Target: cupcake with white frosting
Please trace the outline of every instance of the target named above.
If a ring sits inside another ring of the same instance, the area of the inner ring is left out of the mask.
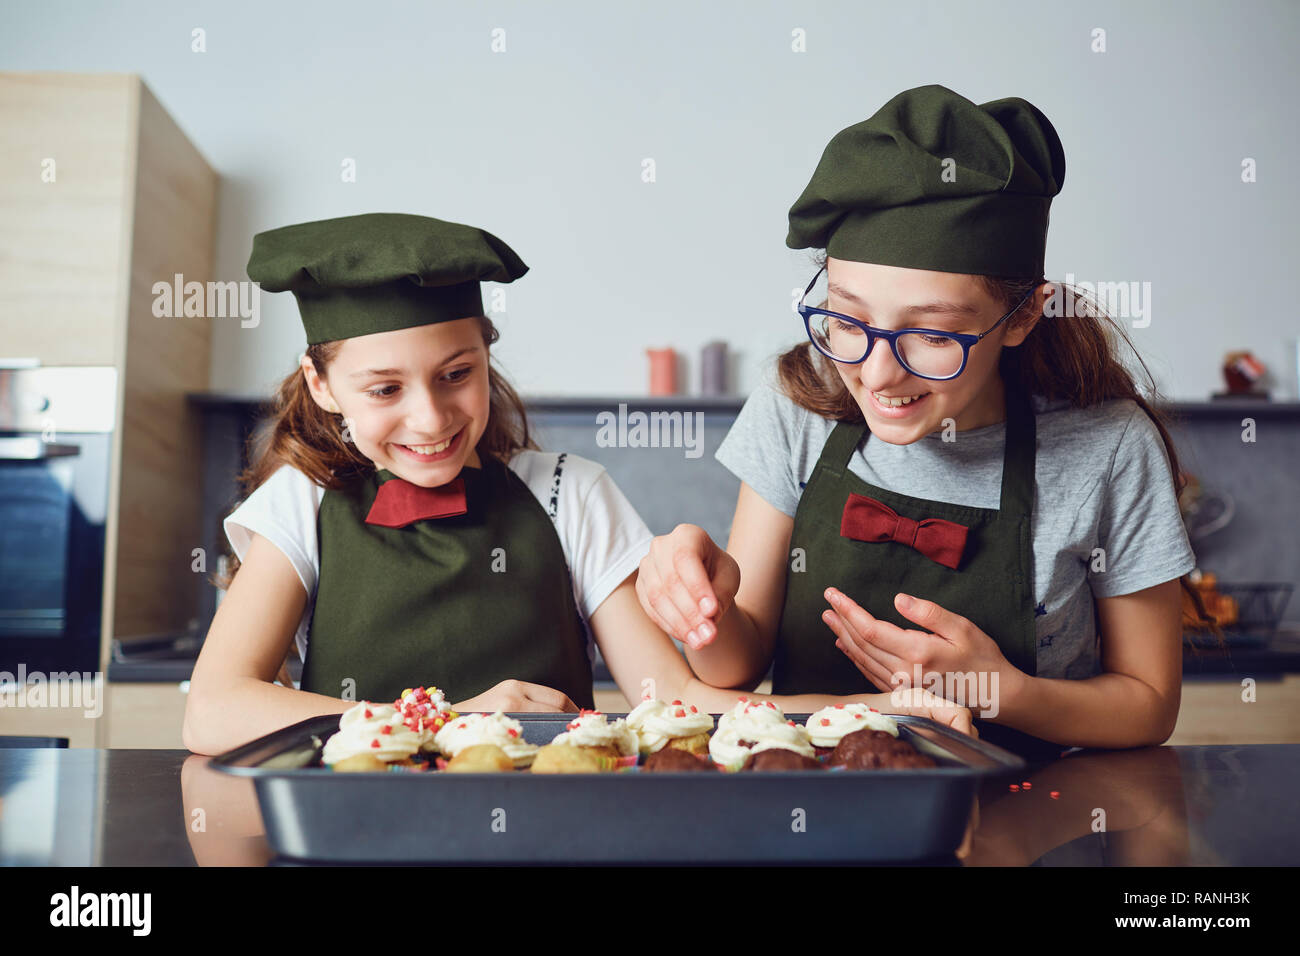
[[[830,753],[846,735],[865,729],[882,731],[897,738],[899,734],[897,723],[890,717],[862,703],[845,703],[826,707],[810,715],[804,726],[819,756]]]
[[[437,749],[448,758],[454,758],[465,748],[481,744],[494,744],[507,754],[517,769],[529,766],[540,748],[524,740],[523,727],[520,722],[499,711],[493,714],[475,713],[462,715],[445,724],[435,735],[434,742]]]
[[[668,702],[656,699],[645,699],[627,715],[626,724],[636,733],[640,753],[646,755],[668,748],[683,750],[693,754],[707,754],[710,732],[713,728],[713,716],[679,700]]]
[[[450,721],[460,716],[449,705],[443,692],[437,687],[405,689],[400,697],[393,703],[406,727],[421,736],[421,751],[428,753],[437,752],[435,740],[436,734]]]
[[[635,757],[639,751],[639,740],[636,733],[622,717],[609,721],[604,713],[593,710],[582,710],[578,717],[566,724],[566,730],[555,737],[549,746],[567,746],[587,749],[597,756],[614,761],[631,756]]]
[[[769,701],[755,702],[742,698],[733,709],[720,717],[718,726],[709,743],[709,753],[713,760],[726,769],[733,771],[742,769],[753,754],[772,749],[785,749],[810,758],[815,757],[815,751],[805,728],[786,718],[780,707]]]
[[[322,763],[337,771],[385,770],[392,766],[416,767],[412,758],[420,749],[422,737],[403,723],[401,715],[393,706],[362,701],[341,715],[339,730],[327,739],[322,754]]]

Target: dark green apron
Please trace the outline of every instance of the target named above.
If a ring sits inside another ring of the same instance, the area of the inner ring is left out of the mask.
[[[1036,636],[1033,593],[1031,524],[1036,444],[1035,419],[1027,397],[1008,387],[1006,439],[999,510],[975,508],[916,498],[871,485],[848,470],[850,458],[869,433],[865,424],[836,423],[803,493],[795,517],[790,547],[803,549],[807,568],[787,573],[786,597],[775,648],[773,694],[823,693],[844,695],[879,692],[835,645],[835,635],[820,617],[830,606],[823,592],[833,585],[874,616],[910,630],[919,627],[896,612],[893,598],[900,591],[938,604],[971,620],[995,641],[1010,663],[1031,676],[1036,673]],[[864,542],[841,536],[841,518],[851,492],[873,498],[910,519],[940,518],[967,526],[969,530],[961,562],[952,570],[900,542]],[[1027,756],[1057,755],[1064,747],[986,721],[979,724],[980,737]]]
[[[551,518],[521,479],[501,463],[484,454],[482,469],[464,467],[466,514],[418,521],[398,529],[365,523],[380,484],[395,477],[384,469],[323,496],[318,516],[320,571],[301,688],[339,698],[354,680],[352,700],[391,701],[413,685],[438,686],[452,702],[473,697],[510,677],[562,690],[578,707],[594,708],[592,668],[586,652],[586,633],[575,603],[565,555]]]

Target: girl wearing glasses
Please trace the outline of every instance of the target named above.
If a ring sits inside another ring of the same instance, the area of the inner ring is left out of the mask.
[[[1162,743],[1176,724],[1181,688],[1181,579],[1195,564],[1177,506],[1178,467],[1170,436],[1118,358],[1119,326],[1043,276],[1049,204],[1064,182],[1064,149],[1048,117],[1018,97],[977,105],[941,85],[901,92],[869,119],[836,134],[790,216],[789,247],[818,249],[821,268],[797,307],[809,340],[779,357],[777,382],[751,394],[716,457],[743,481],[726,551],[691,524],[654,539],[636,582],[643,608],[685,651],[700,679],[721,687],[753,687],[771,667],[774,694],[822,692],[881,702],[896,688],[923,686],[975,709],[983,737],[1035,756],[1071,746],[1124,747]],[[828,281],[824,303],[812,290],[824,271]]]

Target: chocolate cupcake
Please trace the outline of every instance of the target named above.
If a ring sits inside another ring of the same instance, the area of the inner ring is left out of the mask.
[[[776,749],[791,751],[809,758],[815,758],[815,752],[805,729],[786,718],[780,708],[770,701],[752,702],[742,698],[732,710],[720,716],[717,729],[709,741],[709,752],[714,762],[729,771],[739,771],[747,764],[753,754]]]
[[[829,765],[855,770],[936,766],[933,760],[918,753],[912,745],[884,731],[865,729],[844,736],[831,755]]]
[[[744,766],[743,770],[760,772],[771,771],[811,770],[824,770],[822,763],[814,757],[809,757],[791,750],[777,748],[760,751],[751,755]]]
[[[909,754],[899,753],[885,756],[883,767],[889,769],[907,769],[932,768],[937,766],[936,760],[928,756],[915,751]]]
[[[829,755],[845,736],[866,729],[886,732],[894,737],[898,737],[898,725],[894,719],[865,704],[849,702],[829,706],[811,714],[804,726],[819,757]]]
[[[646,772],[711,772],[719,769],[706,757],[698,756],[688,751],[672,747],[664,747],[663,749],[653,752],[646,757],[642,770]]]

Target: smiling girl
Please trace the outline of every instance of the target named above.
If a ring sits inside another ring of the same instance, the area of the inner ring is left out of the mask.
[[[1054,287],[1042,277],[1049,206],[1064,178],[1064,151],[1048,118],[1021,98],[978,105],[939,85],[900,93],[871,118],[836,135],[790,215],[789,247],[818,249],[829,282],[823,304],[810,283],[798,306],[809,341],[780,356],[778,382],[753,393],[716,456],[743,481],[726,551],[689,524],[654,540],[637,582],[646,612],[679,641],[700,678],[719,687],[752,687],[771,665],[774,693],[880,694],[897,687],[932,686],[979,711],[982,737],[1038,756],[1068,745],[1119,747],[1161,743],[1175,727],[1181,688],[1180,578],[1195,566],[1177,506],[1177,460],[1167,432],[1118,357],[1119,328],[1098,314],[1045,318]]]
[[[593,638],[625,696],[687,700],[714,713],[728,710],[739,696],[696,681],[684,659],[640,609],[635,592],[636,567],[652,536],[601,466],[580,457],[539,451],[529,437],[522,403],[491,362],[489,348],[498,335],[483,311],[480,281],[511,282],[528,269],[504,242],[480,229],[421,216],[374,214],[290,226],[257,235],[247,272],[268,291],[294,291],[307,335],[308,351],[279,388],[266,444],[243,479],[249,496],[224,522],[240,563],[212,624],[191,679],[183,735],[187,748],[213,754],[311,716],[345,711],[359,700],[392,701],[411,685],[437,685],[459,711],[572,711],[593,706]],[[903,709],[969,730],[969,711],[916,694]],[[294,689],[282,665],[292,644],[303,662],[301,687]],[[832,697],[776,698],[787,710],[817,710]]]

